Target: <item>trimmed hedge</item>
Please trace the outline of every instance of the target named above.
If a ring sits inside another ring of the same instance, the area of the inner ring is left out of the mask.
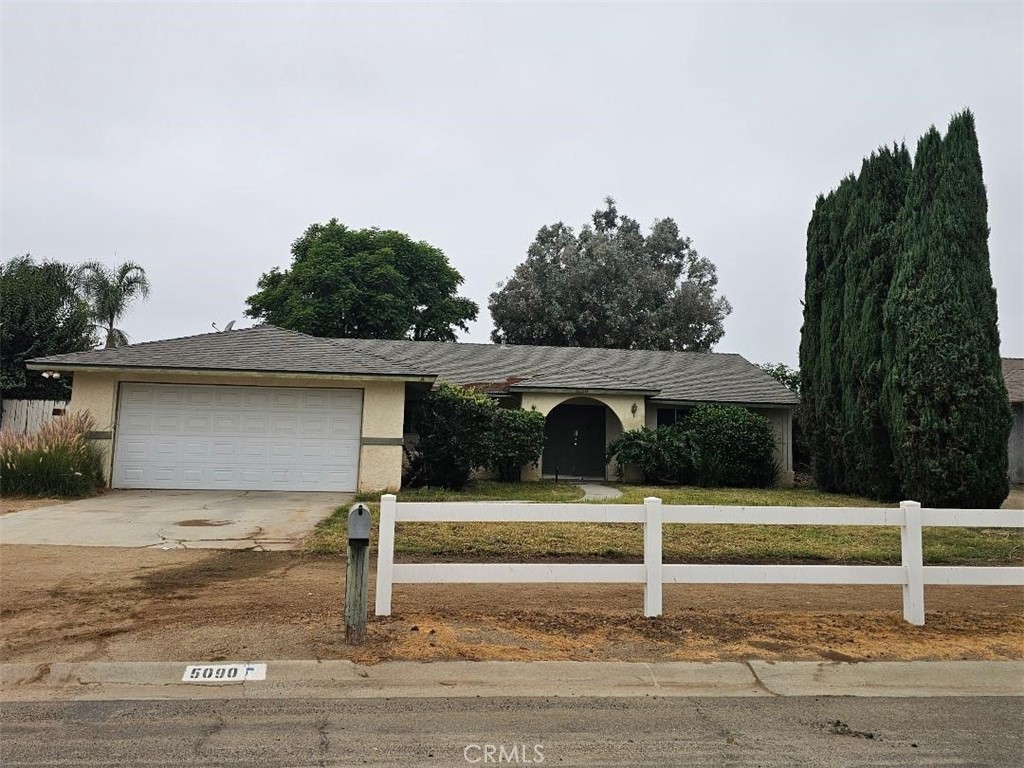
[[[695,409],[685,420],[685,427],[694,446],[693,461],[694,484],[704,486],[747,487],[768,487],[774,484],[778,474],[778,468],[773,458],[775,442],[770,420],[739,406],[705,405]]]
[[[535,410],[528,410],[498,407],[494,409],[489,438],[489,452],[487,465],[496,472],[501,480],[512,482],[521,480],[521,472],[524,465],[535,463],[542,453],[545,442],[545,417]]]
[[[652,430],[646,428],[628,431],[608,447],[608,459],[616,459],[621,469],[627,465],[636,467],[643,473],[645,482],[660,484],[683,484],[703,486],[746,487],[769,487],[777,480],[778,468],[773,458],[775,443],[771,425],[768,419],[738,406],[716,405],[701,405],[677,424]]]

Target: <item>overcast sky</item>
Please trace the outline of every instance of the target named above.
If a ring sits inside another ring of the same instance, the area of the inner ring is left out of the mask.
[[[464,292],[483,309],[466,340],[488,341],[487,295],[521,262],[539,226],[560,220],[579,227],[608,194],[643,224],[671,215],[700,252],[717,264],[721,290],[735,307],[717,351],[737,352],[754,361],[797,362],[807,223],[815,200],[881,143],[916,140],[933,122],[944,132],[950,115],[968,105],[976,114],[989,199],[991,266],[998,291],[1003,355],[1024,356],[1024,223],[1024,17],[1021,3],[740,5],[170,4],[4,4],[2,11],[2,258],[24,253],[68,262],[134,260],[146,267],[155,291],[123,324],[136,341],[201,333],[241,316],[261,272],[288,264],[290,243],[311,223],[336,217],[349,226],[399,229],[442,248],[465,279]]]

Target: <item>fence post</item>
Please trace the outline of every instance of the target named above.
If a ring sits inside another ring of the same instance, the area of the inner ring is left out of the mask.
[[[644,520],[644,560],[646,575],[644,599],[644,617],[661,616],[663,607],[662,592],[662,567],[663,519],[661,498],[647,496],[644,500],[645,515]]]
[[[915,501],[901,501],[900,505],[903,513],[903,523],[900,530],[901,538],[901,552],[902,564],[905,570],[903,590],[903,615],[906,622],[922,627],[925,623],[923,570],[923,553],[921,515],[921,504]]]
[[[377,569],[375,611],[376,616],[390,616],[392,604],[392,589],[397,496],[393,494],[381,495],[380,514],[378,536]]]

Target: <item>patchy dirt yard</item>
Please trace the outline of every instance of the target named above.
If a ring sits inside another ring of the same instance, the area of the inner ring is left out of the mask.
[[[1024,591],[1016,588],[929,587],[927,625],[917,629],[902,622],[898,587],[666,585],[664,617],[649,620],[641,617],[642,591],[639,586],[595,585],[520,585],[396,586],[394,616],[370,622],[367,645],[354,649],[343,644],[343,559],[288,552],[153,550],[3,545],[0,549],[0,661],[296,659],[347,658],[367,664],[390,659],[587,660],[663,661],[749,658],[810,660],[983,659],[1024,659]]]

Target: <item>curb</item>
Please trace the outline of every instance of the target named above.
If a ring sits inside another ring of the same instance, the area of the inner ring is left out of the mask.
[[[953,662],[682,662],[656,663],[588,662],[388,662],[368,667],[337,659],[333,661],[267,661],[266,680],[181,682],[188,662],[13,663],[0,665],[0,701],[237,699],[455,698],[460,697],[518,698],[537,697],[742,697],[811,696],[907,697],[1024,696],[1024,662],[957,661]]]

